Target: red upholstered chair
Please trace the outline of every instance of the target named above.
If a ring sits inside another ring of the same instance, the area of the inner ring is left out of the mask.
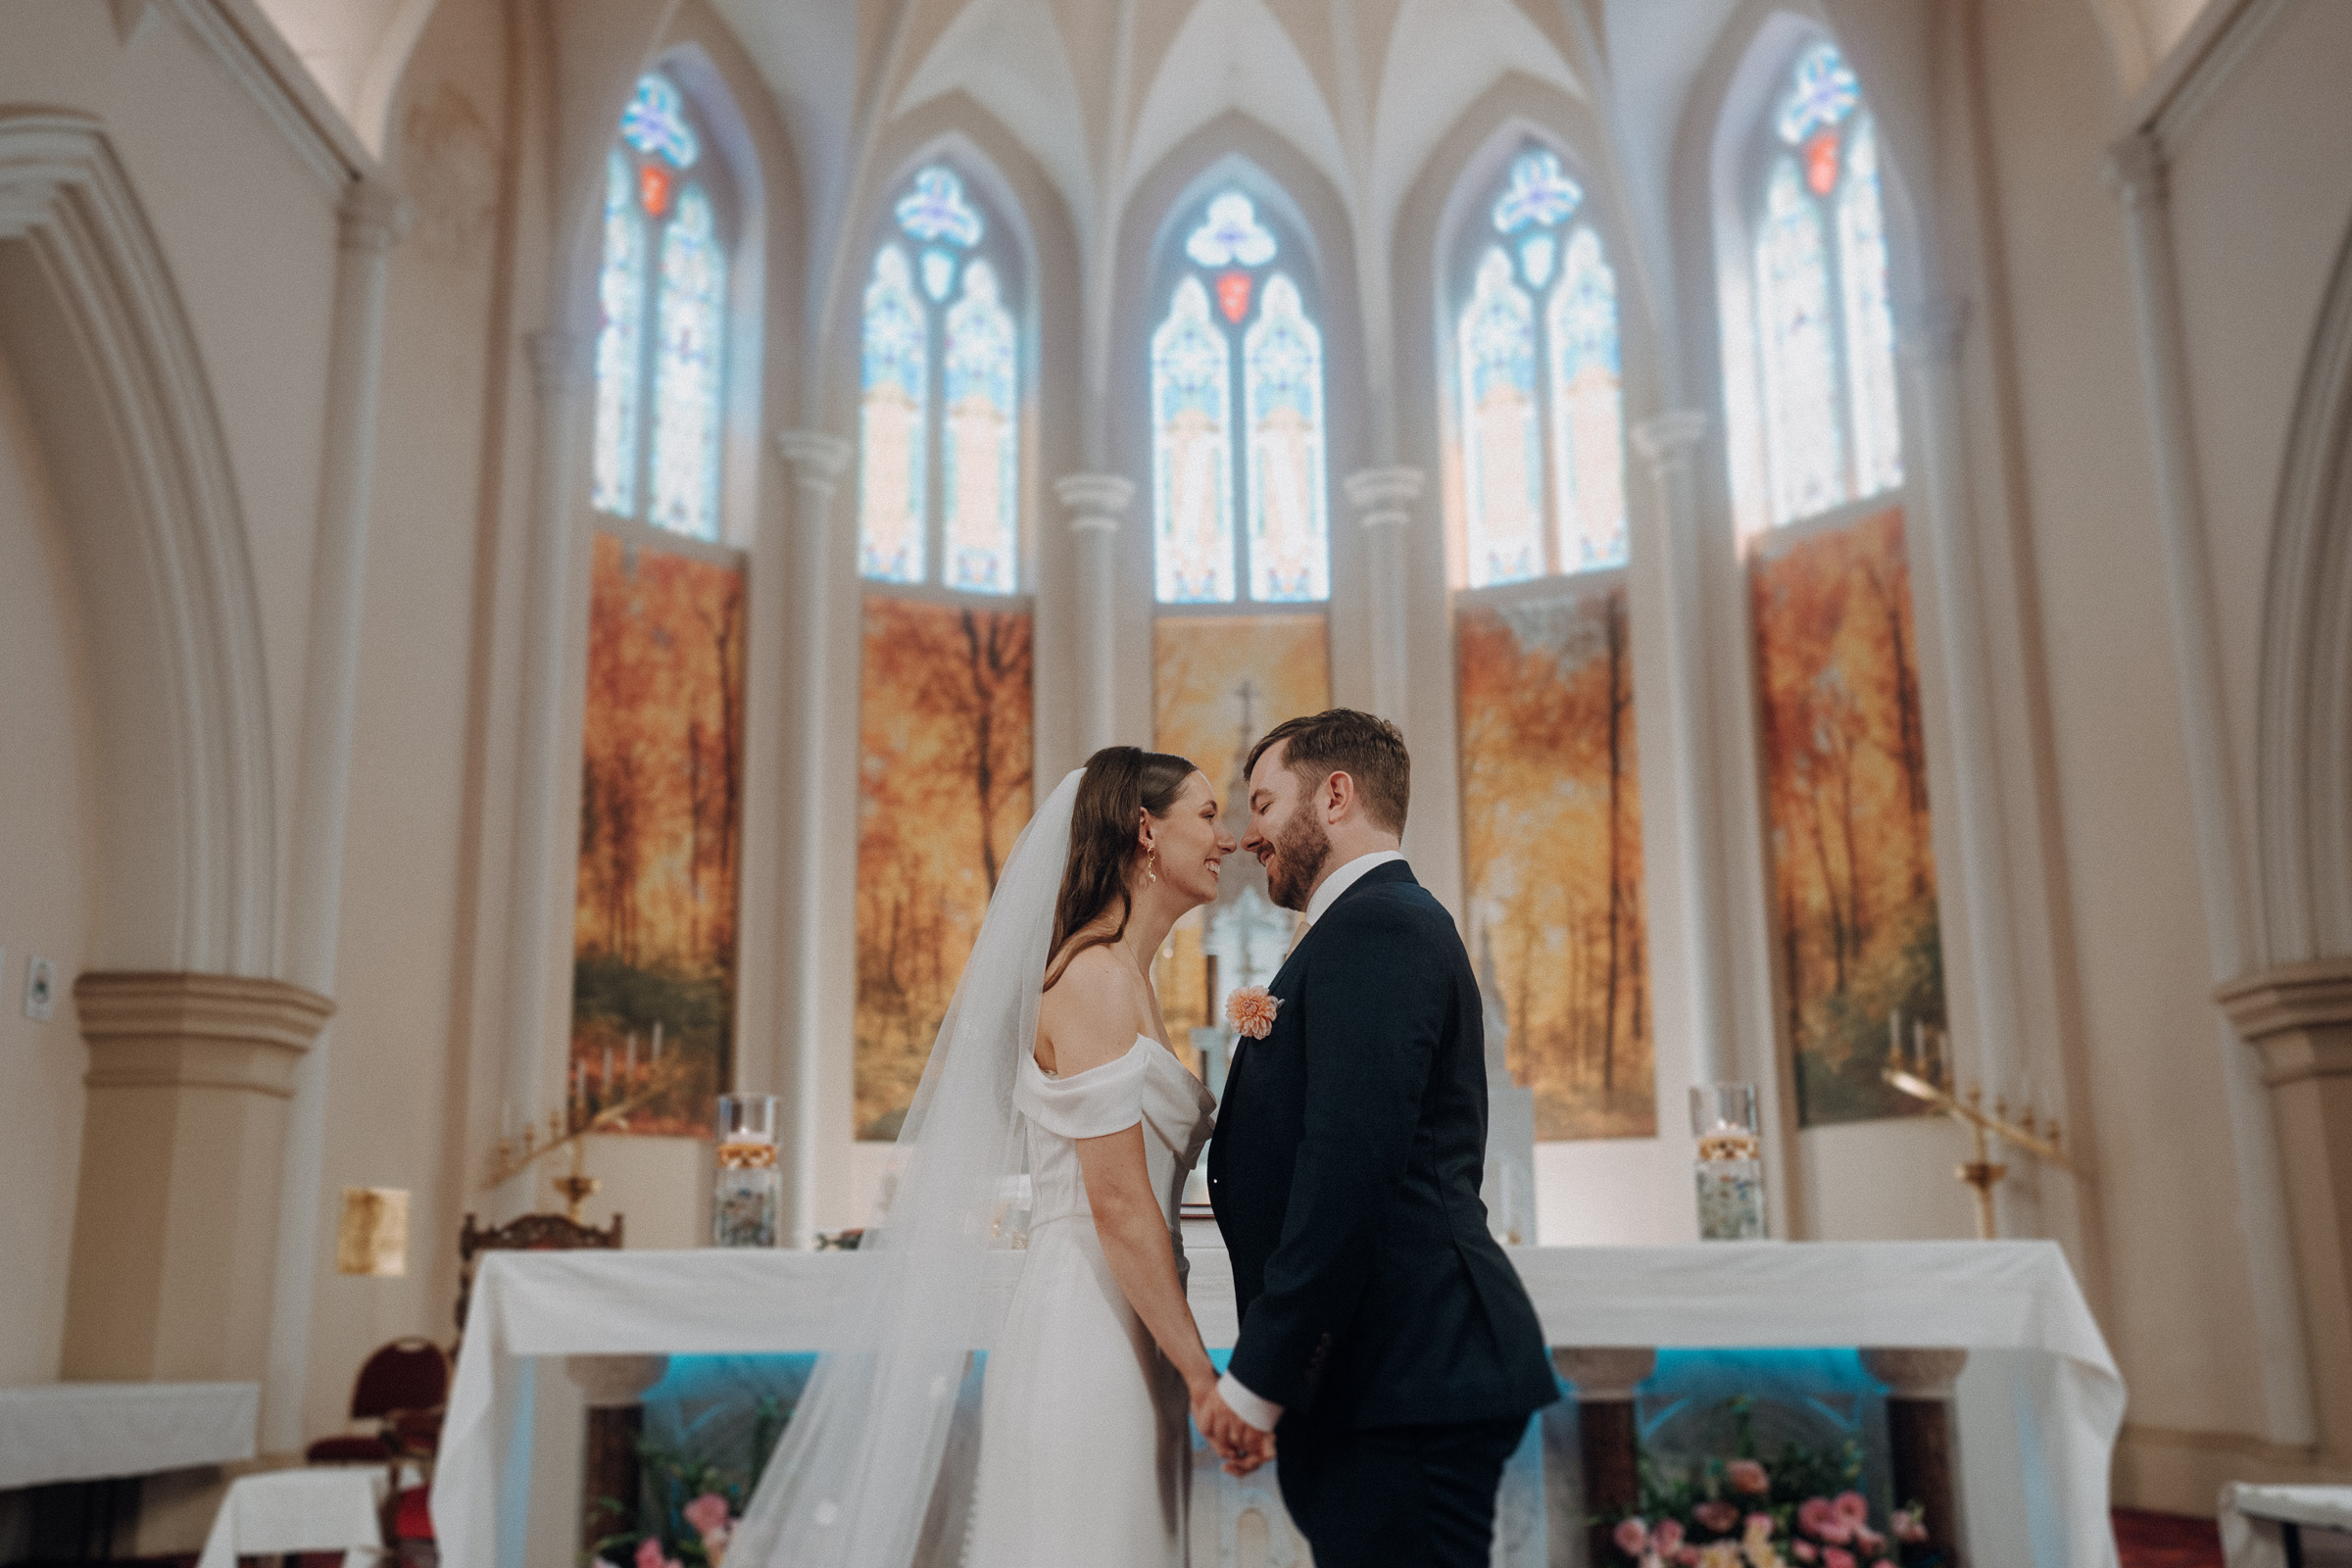
[[[348,1414],[354,1423],[375,1422],[373,1429],[350,1432],[315,1442],[305,1452],[310,1463],[391,1462],[405,1459],[429,1460],[435,1450],[451,1377],[450,1358],[440,1347],[420,1338],[404,1338],[380,1347],[365,1360],[355,1382]]]

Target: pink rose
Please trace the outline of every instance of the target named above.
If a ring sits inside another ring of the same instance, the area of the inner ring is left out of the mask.
[[[1807,1563],[1816,1562],[1820,1550],[1810,1542],[1799,1539],[1792,1544],[1791,1553],[1797,1560]]]
[[[636,1568],[681,1568],[680,1564],[666,1558],[660,1541],[656,1538],[649,1537],[641,1542],[635,1556]]]
[[[1642,1556],[1649,1543],[1649,1535],[1644,1521],[1638,1517],[1628,1517],[1616,1526],[1613,1537],[1615,1544],[1628,1556],[1638,1559]]]
[[[731,1512],[724,1496],[714,1493],[705,1493],[683,1507],[682,1512],[685,1521],[706,1539],[715,1535],[724,1537],[729,1524]]]
[[[1869,1506],[1866,1498],[1858,1492],[1848,1491],[1838,1495],[1833,1501],[1833,1505],[1839,1516],[1855,1526],[1866,1525],[1869,1515]]]
[[[1227,1017],[1239,1034],[1260,1041],[1269,1035],[1281,1004],[1264,986],[1249,986],[1236,989],[1228,998]]]
[[[1769,1474],[1760,1462],[1751,1458],[1741,1458],[1727,1461],[1724,1471],[1725,1480],[1734,1492],[1751,1495],[1765,1495],[1770,1490]]]
[[[1855,1544],[1864,1555],[1876,1556],[1883,1553],[1886,1544],[1886,1537],[1864,1526],[1857,1525],[1855,1529]]]
[[[1769,1514],[1757,1512],[1748,1514],[1743,1523],[1743,1536],[1751,1541],[1761,1539],[1769,1540],[1775,1529],[1775,1522]]]
[[[1682,1568],[1698,1568],[1703,1555],[1695,1545],[1684,1544],[1674,1555],[1674,1561]]]
[[[1822,1558],[1825,1568],[1857,1568],[1857,1562],[1852,1554],[1838,1546],[1824,1547]]]
[[[1826,1527],[1834,1525],[1836,1518],[1835,1509],[1826,1497],[1814,1496],[1803,1500],[1799,1505],[1796,1515],[1798,1527],[1809,1534],[1826,1537]]]
[[[1928,1540],[1921,1509],[1897,1509],[1890,1515],[1890,1531],[1895,1540],[1907,1543],[1923,1543]]]
[[[1737,1528],[1740,1519],[1740,1512],[1737,1504],[1721,1499],[1711,1499],[1693,1506],[1692,1515],[1701,1526],[1716,1534],[1728,1534]]]
[[[1651,1531],[1650,1539],[1653,1549],[1662,1557],[1675,1557],[1684,1545],[1686,1530],[1678,1520],[1666,1519],[1660,1521]]]

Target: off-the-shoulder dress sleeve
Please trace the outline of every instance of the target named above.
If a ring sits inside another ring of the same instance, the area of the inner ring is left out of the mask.
[[[1049,1078],[1030,1058],[1016,1078],[1015,1104],[1046,1131],[1074,1140],[1111,1135],[1136,1125],[1144,1119],[1144,1098],[1150,1063],[1149,1051],[1161,1049],[1153,1042],[1142,1036],[1123,1057],[1072,1075]]]

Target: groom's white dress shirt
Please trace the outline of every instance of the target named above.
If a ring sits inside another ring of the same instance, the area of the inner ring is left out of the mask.
[[[1367,873],[1382,865],[1406,858],[1399,850],[1361,855],[1330,873],[1312,895],[1303,916],[1311,927],[1335,902]],[[1250,1426],[1263,1433],[1275,1430],[1285,1407],[1254,1394],[1228,1372],[1221,1377],[1218,1387],[1219,1395]]]

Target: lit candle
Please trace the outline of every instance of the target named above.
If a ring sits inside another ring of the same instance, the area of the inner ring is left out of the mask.
[[[1897,1007],[1889,1012],[1889,1064],[1899,1067],[1905,1064],[1901,1024],[1901,1011]]]
[[[663,1025],[662,1020],[657,1019],[653,1025],[652,1042],[652,1059],[658,1063],[662,1054],[663,1035]]]
[[[1924,1020],[1915,1020],[1913,1034],[1914,1050],[1921,1073],[1936,1082],[1936,1075],[1932,1068],[1930,1058],[1930,1042],[1928,1030]]]
[[[636,1050],[637,1038],[633,1030],[626,1038],[625,1075],[627,1082],[633,1085],[636,1077]]]
[[[611,1045],[604,1047],[602,1087],[605,1095],[609,1100],[613,1088],[613,1053]]]

